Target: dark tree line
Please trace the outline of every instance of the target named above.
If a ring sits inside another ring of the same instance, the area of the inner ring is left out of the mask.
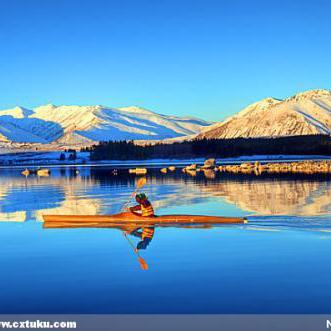
[[[61,161],[65,161],[66,159],[66,154],[65,153],[67,153],[69,153],[68,160],[73,161],[77,159],[77,155],[76,150],[70,149],[69,150],[65,150],[65,152],[60,154],[59,160]]]
[[[103,142],[83,150],[90,151],[92,160],[117,160],[136,159],[138,160],[156,158],[180,158],[178,159],[197,157],[233,157],[245,155],[277,154],[292,155],[298,154],[303,155],[331,155],[331,137],[327,135],[307,135],[305,136],[296,136],[272,138],[244,138],[222,139],[204,139],[180,142],[176,142],[171,144],[167,143],[148,144],[144,146],[137,145],[132,141],[113,141]]]

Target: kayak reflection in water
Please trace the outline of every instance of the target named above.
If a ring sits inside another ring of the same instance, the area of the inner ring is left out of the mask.
[[[151,203],[148,199],[145,193],[140,193],[135,196],[136,202],[139,204],[130,208],[130,211],[135,214],[144,217],[149,217],[154,216],[154,211],[153,207]],[[137,244],[136,249],[138,250],[147,248],[154,236],[155,228],[150,226],[146,227],[137,228],[131,231],[127,231],[128,234],[141,238],[142,240]]]

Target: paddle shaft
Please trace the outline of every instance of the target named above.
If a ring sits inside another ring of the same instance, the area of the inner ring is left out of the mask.
[[[128,242],[132,248],[137,258],[140,265],[143,270],[148,270],[148,265],[145,260],[141,257],[137,248],[135,248],[135,247],[131,241],[127,236],[125,232],[123,230],[123,233]]]
[[[131,241],[127,236],[126,232],[124,231],[122,231],[123,234],[132,248],[140,264],[141,268],[147,270],[148,268],[148,266],[146,262],[143,258],[141,258],[138,251],[135,247]],[[123,205],[121,210],[129,204],[132,198],[136,194],[138,189],[142,188],[146,183],[146,178],[141,178],[137,183],[136,189],[135,190],[131,195],[129,200]]]
[[[124,211],[125,207],[126,209],[131,200],[136,194],[138,190],[139,189],[143,187],[146,183],[147,182],[146,178],[140,178],[142,179],[138,180],[136,187],[134,191],[130,196],[129,200],[125,203],[123,205],[121,209],[121,211]]]
[[[136,248],[132,242],[128,237],[126,233],[123,231],[123,234],[134,251],[137,256],[140,257],[140,256]]]
[[[136,189],[130,196],[129,200],[128,201],[124,203],[121,209],[121,211],[125,211],[125,210],[131,201],[131,200],[136,194],[138,189]]]

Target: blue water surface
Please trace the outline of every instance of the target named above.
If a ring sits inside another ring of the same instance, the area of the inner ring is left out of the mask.
[[[122,204],[133,190],[137,179],[123,169],[114,177],[109,168],[53,168],[50,177],[40,178],[35,176],[23,177],[18,169],[1,170],[0,179],[0,267],[0,313],[330,313],[331,284],[329,256],[331,249],[331,218],[330,207],[331,185],[328,177],[258,177],[217,175],[215,179],[208,179],[202,173],[193,178],[178,171],[162,176],[156,168],[147,175],[148,184],[145,189],[159,214],[197,214],[235,216],[248,216],[248,225],[230,225],[201,229],[179,228],[156,228],[154,237],[147,249],[139,252],[148,264],[149,270],[142,270],[135,254],[119,229],[43,229],[42,214],[104,214],[118,212]],[[136,244],[138,239],[131,237],[132,241]]]

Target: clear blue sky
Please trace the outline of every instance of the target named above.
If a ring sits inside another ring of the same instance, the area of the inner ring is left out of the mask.
[[[193,115],[212,120],[219,120],[258,100],[269,96],[283,98],[300,91],[317,88],[331,88],[331,0],[279,0],[275,1],[239,0],[218,1],[204,0],[167,0],[115,0],[102,1],[98,0],[0,0],[0,109],[21,105],[31,107],[46,103],[63,104],[99,104],[117,107],[131,105],[138,105],[164,114]]]

